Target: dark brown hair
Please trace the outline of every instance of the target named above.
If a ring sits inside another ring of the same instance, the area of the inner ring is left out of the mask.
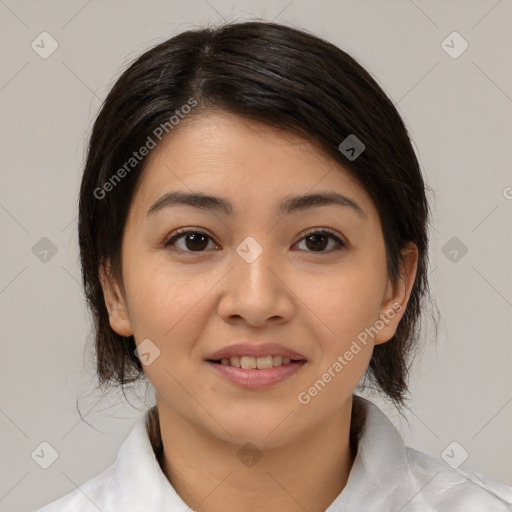
[[[417,344],[418,326],[423,299],[428,297],[427,256],[428,201],[421,171],[405,126],[394,105],[369,73],[350,56],[334,45],[305,31],[274,23],[252,21],[185,31],[146,51],[121,74],[105,100],[93,127],[80,191],[79,210],[79,240],[84,290],[93,316],[98,378],[101,385],[126,385],[143,377],[142,365],[134,351],[136,347],[133,337],[122,337],[111,329],[99,277],[100,264],[107,264],[122,288],[120,250],[128,210],[146,161],[145,157],[131,167],[126,166],[135,151],[148,143],[149,137],[158,144],[155,128],[168,125],[172,116],[182,115],[182,107],[193,99],[197,105],[185,116],[185,120],[213,109],[219,109],[291,131],[315,143],[356,178],[373,199],[380,217],[385,242],[388,274],[396,282],[402,262],[401,250],[409,242],[416,244],[419,254],[417,273],[407,308],[392,339],[375,347],[364,381],[385,394],[399,408],[404,405],[410,359]],[[349,159],[338,147],[352,133],[365,144],[365,149],[356,159]]]

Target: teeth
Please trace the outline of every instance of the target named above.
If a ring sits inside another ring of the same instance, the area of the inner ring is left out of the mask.
[[[260,357],[256,358],[256,365],[258,369],[268,369],[273,367],[273,357],[271,356],[266,356],[264,357]]]
[[[229,365],[236,367],[241,367],[240,357],[236,356],[234,356],[227,360]]]
[[[257,366],[257,358],[248,356],[242,356],[240,359],[240,364],[243,369],[255,369]]]
[[[273,356],[269,355],[264,357],[242,356],[243,357],[234,356],[230,358],[221,358],[221,364],[246,369],[268,369],[285,364],[289,364],[291,361],[289,358],[280,356]]]
[[[280,366],[283,362],[283,357],[281,356],[274,356],[273,359],[273,366]]]

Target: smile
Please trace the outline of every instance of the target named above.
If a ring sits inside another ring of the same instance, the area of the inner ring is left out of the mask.
[[[216,372],[220,376],[238,387],[250,390],[259,390],[268,388],[286,380],[297,374],[306,363],[306,360],[295,361],[281,356],[268,356],[255,358],[250,356],[234,357],[217,361],[208,360],[206,361]]]
[[[291,363],[291,359],[286,357],[269,355],[261,357],[245,356],[235,356],[228,358],[223,358],[215,362],[219,363],[223,365],[227,365],[238,368],[249,369],[258,369],[263,370]]]

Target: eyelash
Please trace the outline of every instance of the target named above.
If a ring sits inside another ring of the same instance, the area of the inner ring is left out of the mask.
[[[206,233],[200,230],[192,230],[189,228],[184,228],[174,232],[162,242],[165,249],[173,245],[173,243],[187,234],[191,233],[204,235],[216,243],[213,238]],[[338,249],[345,248],[346,246],[345,242],[333,232],[327,229],[322,229],[320,230],[312,230],[305,233],[299,241],[300,242],[310,235],[325,235],[336,241],[338,245]],[[315,254],[326,254],[332,252],[337,249],[332,249],[325,251],[305,251]],[[181,249],[177,249],[184,252],[193,254],[195,253],[200,254],[206,251],[192,251]]]

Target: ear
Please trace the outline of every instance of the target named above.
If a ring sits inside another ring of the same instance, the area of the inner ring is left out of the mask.
[[[407,305],[415,279],[416,275],[418,259],[418,251],[417,246],[410,241],[402,251],[402,258],[403,262],[401,266],[398,282],[394,285],[389,279],[380,313],[379,320],[384,323],[384,327],[378,331],[374,338],[374,345],[384,343],[390,340],[394,335],[398,325],[406,310]]]
[[[127,305],[123,294],[118,284],[111,271],[110,267],[107,263],[106,265],[100,265],[99,276],[103,291],[104,298],[108,312],[110,325],[115,332],[120,335],[126,337],[133,335],[133,331],[129,316]]]

